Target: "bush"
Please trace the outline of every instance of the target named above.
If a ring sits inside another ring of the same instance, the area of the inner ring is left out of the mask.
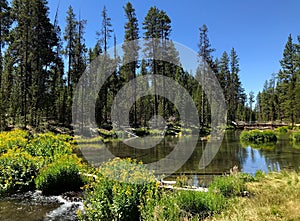
[[[1,132],[0,135],[0,154],[6,152],[6,151],[15,147],[24,147],[26,146],[31,135],[26,131],[20,130],[21,129],[17,129],[9,132]]]
[[[293,132],[290,136],[291,140],[293,140],[295,142],[300,142],[300,132]]]
[[[288,126],[282,126],[277,128],[276,127],[276,131],[280,133],[287,133],[289,129]]]
[[[41,156],[45,158],[49,158],[49,159],[51,163],[54,159],[58,158],[63,155],[68,155],[72,154],[72,149],[73,151],[72,145],[70,142],[71,138],[69,136],[63,135],[55,135],[51,133],[47,133],[43,134],[40,134],[33,138],[25,148],[27,152],[28,152],[33,156]]]
[[[108,138],[116,138],[117,136],[114,130],[110,130],[102,129],[103,128],[99,129],[98,130],[99,135],[105,139]]]
[[[134,129],[133,130],[134,134],[141,137],[146,136],[150,134],[149,132],[150,131],[145,128],[136,128]]]
[[[241,192],[245,190],[244,179],[244,178],[238,175],[236,176],[225,176],[215,177],[214,181],[210,184],[209,189],[214,192],[219,192],[226,197],[236,196],[241,194]]]
[[[41,159],[33,157],[29,154],[25,152],[20,149],[15,149],[8,150],[8,151],[0,156],[0,193],[11,193],[17,191],[26,191],[34,189],[34,179],[37,174],[41,164]]]
[[[98,179],[94,182],[87,186],[85,194],[84,202],[86,214],[79,216],[83,220],[138,220],[141,213],[140,207],[150,198],[146,196],[153,197],[153,193],[157,189],[157,185],[154,175],[148,171],[145,166],[129,159],[123,160],[117,158],[106,163],[99,168],[98,173]]]
[[[277,138],[275,132],[271,130],[259,131],[261,130],[253,130],[251,131],[243,131],[240,136],[240,139],[245,142],[255,143],[255,144],[271,142],[276,142],[277,140]]]
[[[75,191],[79,190],[84,184],[83,180],[79,173],[82,166],[80,161],[78,157],[72,156],[64,156],[56,161],[42,168],[40,172],[35,180],[36,188],[42,191],[43,194],[48,195],[56,195],[64,192],[71,191]]]

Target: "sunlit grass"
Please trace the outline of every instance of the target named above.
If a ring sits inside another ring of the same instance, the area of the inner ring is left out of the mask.
[[[260,178],[259,178],[257,182],[251,182],[246,184],[247,188],[250,193],[250,197],[237,197],[230,199],[228,208],[220,214],[214,216],[214,217],[206,220],[221,220],[240,221],[247,220],[251,221],[268,220],[299,220],[300,216],[300,174],[296,172],[286,172],[276,173],[274,172]]]

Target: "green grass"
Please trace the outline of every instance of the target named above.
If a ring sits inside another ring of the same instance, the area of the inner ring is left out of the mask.
[[[240,140],[246,142],[248,142],[256,144],[266,143],[271,142],[275,142],[277,141],[277,137],[275,132],[271,130],[263,130],[265,131],[257,130],[252,130],[250,131],[243,131],[240,136]]]
[[[234,197],[229,200],[227,208],[221,213],[207,219],[207,220],[224,221],[260,221],[264,220],[277,221],[299,220],[300,214],[300,174],[296,172],[282,172],[280,173],[274,172],[258,177],[256,182],[249,182],[245,184],[250,194],[250,197]]]

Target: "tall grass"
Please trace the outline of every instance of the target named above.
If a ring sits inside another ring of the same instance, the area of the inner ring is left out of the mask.
[[[275,172],[259,177],[256,182],[250,182],[246,184],[247,189],[250,193],[250,197],[241,197],[231,198],[228,202],[228,207],[221,213],[209,218],[206,220],[225,221],[244,221],[279,220],[277,221],[286,220],[299,220],[300,214],[300,174],[296,172],[286,172],[284,171],[280,173]]]

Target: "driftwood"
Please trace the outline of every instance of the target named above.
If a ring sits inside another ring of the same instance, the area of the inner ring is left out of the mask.
[[[158,180],[156,181],[160,183],[160,187],[165,189],[174,190],[178,190],[193,191],[208,192],[208,190],[207,188],[199,187],[193,187],[195,186],[187,187],[189,186],[183,187],[179,187],[175,186],[176,182],[177,181],[168,181],[162,180]],[[88,177],[93,177],[95,179],[99,178],[98,177],[97,175],[84,173],[80,172],[79,171],[79,175],[82,175]]]
[[[160,182],[160,187],[163,188],[173,190],[180,190],[191,191],[208,192],[208,189],[207,188],[199,187],[192,186],[180,187],[175,186],[176,182],[177,181],[172,181],[158,180],[159,184]]]

